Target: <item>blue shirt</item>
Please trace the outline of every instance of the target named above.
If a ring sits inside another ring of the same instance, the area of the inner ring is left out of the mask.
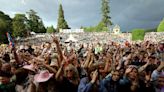
[[[99,85],[98,85],[91,83],[88,77],[85,77],[81,79],[80,82],[80,83],[78,87],[78,92],[102,92],[98,90],[100,90],[100,89]]]

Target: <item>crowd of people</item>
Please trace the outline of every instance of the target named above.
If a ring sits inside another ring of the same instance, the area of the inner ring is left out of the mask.
[[[63,44],[56,36],[52,36],[53,40],[49,42],[46,42],[41,45],[37,45],[32,46],[28,44],[24,45],[17,45],[15,42],[15,46],[9,47],[4,47],[6,46],[0,48],[0,92],[164,92],[164,41],[161,41],[157,44],[151,43],[150,41],[146,41],[139,43],[134,43],[132,44],[127,41],[123,44],[119,44],[115,42],[111,41],[104,43],[89,43],[85,44],[81,43],[79,44],[71,42],[67,44]]]
[[[131,33],[124,33],[116,34],[112,34],[108,32],[85,32],[83,33],[55,33],[56,36],[60,38],[60,42],[65,42],[68,38],[69,40],[70,35],[75,39],[79,42],[77,43],[86,43],[95,42],[99,41],[100,43],[104,43],[108,41],[109,40],[116,42],[120,42],[121,43],[125,41],[133,42],[131,40]],[[51,40],[51,34],[49,33],[41,33],[39,34],[31,35],[31,36],[24,38],[20,38],[20,37],[16,39],[18,42],[18,44],[26,43],[33,44],[39,44],[43,42],[47,42]],[[151,39],[146,39],[149,40]],[[35,43],[38,42],[40,43]]]
[[[151,40],[153,42],[157,42],[163,39],[164,39],[164,32],[149,32],[145,34],[144,40]]]

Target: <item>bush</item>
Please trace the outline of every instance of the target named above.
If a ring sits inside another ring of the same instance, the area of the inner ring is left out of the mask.
[[[136,29],[132,30],[132,39],[133,41],[140,40],[144,40],[145,32],[143,29]]]
[[[108,30],[108,28],[104,26],[106,25],[102,22],[100,22],[97,26],[93,26],[85,28],[83,29],[87,32],[105,32],[103,31],[107,32]]]
[[[87,32],[94,32],[95,31],[95,27],[86,27],[83,29]]]

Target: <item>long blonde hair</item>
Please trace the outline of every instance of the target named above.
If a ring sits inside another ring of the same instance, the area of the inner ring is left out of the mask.
[[[77,68],[71,64],[70,64],[66,66],[64,70],[64,74],[65,78],[67,74],[66,71],[68,68],[69,68],[73,70],[73,80],[77,80],[79,78],[79,74]]]

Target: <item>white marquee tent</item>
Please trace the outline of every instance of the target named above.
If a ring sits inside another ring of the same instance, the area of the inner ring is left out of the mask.
[[[70,34],[68,39],[65,40],[65,42],[77,42],[77,39],[74,38],[73,35]]]

